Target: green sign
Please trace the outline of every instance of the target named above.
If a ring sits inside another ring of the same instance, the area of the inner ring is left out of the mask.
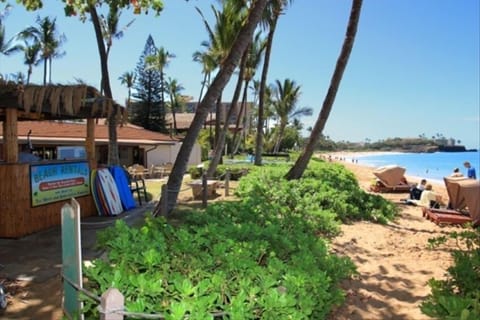
[[[74,162],[70,163],[46,164],[32,164],[30,168],[31,194],[32,204],[33,207],[76,197],[84,196],[90,194],[90,181],[89,177],[90,173],[88,162]]]
[[[82,305],[79,298],[80,295],[78,289],[83,287],[82,282],[82,266],[81,245],[80,222],[80,207],[77,201],[72,198],[72,205],[66,204],[61,208],[62,232],[62,270],[64,279],[63,282],[63,306],[64,314],[70,319],[83,319],[81,312]]]

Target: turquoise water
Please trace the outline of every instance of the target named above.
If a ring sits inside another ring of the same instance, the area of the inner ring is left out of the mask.
[[[476,170],[477,180],[479,177],[480,171],[480,152],[437,152],[433,153],[397,153],[361,156],[356,157],[358,164],[374,167],[378,167],[388,165],[399,165],[406,168],[406,175],[411,176],[416,176],[443,183],[443,177],[448,176],[452,173],[454,168],[458,167],[463,174],[466,175],[466,169],[463,165],[464,161],[469,161]]]

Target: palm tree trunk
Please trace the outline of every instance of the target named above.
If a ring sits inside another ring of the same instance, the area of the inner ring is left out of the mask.
[[[242,87],[246,61],[247,56],[243,53],[240,69],[236,86],[229,109],[228,110],[223,128],[220,132],[218,137],[218,141],[214,150],[213,157],[210,162],[207,172],[207,177],[213,177],[218,165],[222,159],[223,151],[225,144],[226,135],[229,127],[229,123],[232,116],[234,112],[237,108],[237,104],[239,99]]]
[[[31,75],[32,73],[32,65],[29,65],[27,73],[27,79],[26,84],[29,84]]]
[[[196,109],[198,109],[200,102],[202,98],[204,89],[206,85],[207,77],[207,72],[206,74],[205,72],[204,77],[200,91],[198,100],[197,104]],[[206,129],[206,122],[204,122],[204,129]]]
[[[44,60],[44,68],[43,83],[44,87],[47,83],[47,60],[48,62],[47,58],[42,59]]]
[[[264,102],[268,71],[273,39],[278,19],[278,15],[276,15],[273,20],[272,24],[269,31],[265,52],[265,56],[264,61],[260,85],[259,96],[258,117],[257,128],[256,144],[255,153],[255,159],[254,164],[258,166],[262,164],[263,143],[264,135],[263,129],[264,123]]]
[[[49,64],[48,62],[48,68],[49,80],[49,84],[53,83],[52,82],[51,78],[52,74],[52,57],[49,57],[48,60]]]
[[[241,144],[242,139],[241,138],[245,129],[245,125],[243,125],[241,131],[241,135],[239,136],[238,132],[240,127],[240,122],[243,124],[245,123],[244,118],[245,120],[246,113],[247,97],[249,80],[245,80],[245,85],[244,87],[242,100],[241,107],[239,114],[236,120],[236,124],[234,134],[232,140],[234,143],[234,147],[231,154],[231,155],[233,159],[233,155],[237,153],[239,148]]]
[[[336,67],[332,76],[329,89],[323,103],[321,111],[313,128],[304,150],[286,176],[287,180],[299,179],[303,174],[314,151],[314,147],[320,138],[323,130],[327,121],[335,99],[345,69],[354,44],[360,16],[362,4],[362,0],[353,0],[345,39],[339,56],[337,60]]]
[[[216,149],[219,143],[219,136],[221,129],[221,124],[223,119],[224,111],[223,113],[222,98],[222,92],[217,100],[216,105],[215,113],[216,115],[215,123],[214,142],[214,149]]]
[[[113,105],[113,97],[110,85],[108,66],[108,55],[107,57],[105,46],[98,16],[95,5],[90,5],[89,10],[96,35],[97,45],[99,52],[101,64],[102,82],[105,97],[110,99]],[[116,116],[118,107],[114,104],[111,112],[108,117],[108,131],[109,135],[108,154],[108,165],[117,165],[120,163],[119,159],[117,137],[117,120]]]
[[[251,38],[257,25],[261,18],[268,0],[258,0],[254,2],[249,15],[247,23],[241,29],[222,67],[217,74],[211,85],[207,91],[195,114],[194,118],[180,149],[170,175],[167,183],[168,197],[168,212],[172,211],[176,204],[180,188],[182,184],[184,174],[187,168],[189,158],[196,140],[209,111],[209,107],[214,104],[227,84]],[[162,205],[162,198],[153,212],[158,214]]]
[[[284,123],[280,123],[276,144],[275,144],[273,152],[276,153],[278,153],[280,148],[281,142],[283,138],[283,135],[285,130],[286,124]]]

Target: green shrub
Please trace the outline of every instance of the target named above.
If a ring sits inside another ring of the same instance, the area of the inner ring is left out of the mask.
[[[421,307],[422,312],[432,317],[440,319],[454,319],[469,320],[480,319],[480,229],[470,231],[465,231],[460,233],[454,232],[449,234],[450,238],[456,239],[457,243],[465,244],[464,248],[460,248],[452,253],[454,262],[452,266],[448,268],[448,274],[446,280],[441,280],[431,279],[429,282],[432,292],[422,304]],[[435,247],[440,245],[446,241],[447,237],[439,237],[430,240],[431,247]]]
[[[115,226],[98,234],[98,245],[107,252],[106,258],[93,260],[91,267],[85,268],[86,288],[98,296],[112,286],[124,293],[126,307],[129,312],[162,313],[168,319],[292,319],[324,319],[334,306],[340,305],[345,297],[338,284],[356,271],[350,259],[330,254],[324,236],[331,237],[339,232],[339,223],[346,220],[367,218],[379,221],[392,217],[395,213],[388,203],[361,191],[353,175],[340,166],[313,161],[303,179],[288,181],[284,179],[288,166],[279,164],[252,168],[250,173],[241,179],[236,191],[240,197],[239,201],[212,203],[206,210],[184,213],[182,224],[174,227],[161,218],[148,218],[145,225],[139,229],[128,227],[123,221],[117,221]],[[86,318],[98,318],[96,306],[86,299]]]

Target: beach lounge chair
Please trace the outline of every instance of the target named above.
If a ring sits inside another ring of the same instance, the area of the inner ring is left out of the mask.
[[[452,209],[441,209],[423,208],[423,215],[428,219],[438,224],[442,223],[455,224],[462,224],[472,222],[474,226],[480,225],[480,181],[463,177],[445,177],[444,180],[449,198],[449,207]]]
[[[374,192],[397,192],[401,193],[405,192],[409,192],[412,187],[412,185],[408,183],[404,175],[406,169],[402,167],[395,165],[390,165],[376,168],[373,172],[377,180],[370,186],[370,190]]]

